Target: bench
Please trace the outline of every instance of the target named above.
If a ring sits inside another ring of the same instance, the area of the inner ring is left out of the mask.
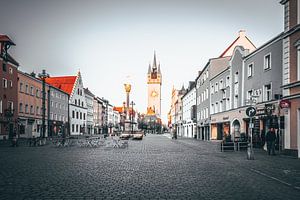
[[[224,152],[226,150],[230,150],[235,151],[236,148],[234,147],[236,146],[235,142],[222,141],[221,144],[221,152]]]
[[[247,149],[248,145],[248,142],[243,142],[239,141],[238,143],[237,141],[237,151],[240,151],[242,149]]]

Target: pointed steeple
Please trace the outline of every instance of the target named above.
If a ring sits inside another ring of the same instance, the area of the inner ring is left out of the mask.
[[[158,69],[158,73],[161,74],[160,65],[160,64],[159,62]]]
[[[155,69],[157,68],[156,57],[156,52],[154,50],[154,57],[153,64],[152,68]]]
[[[148,73],[149,75],[151,72],[151,64],[149,62]]]

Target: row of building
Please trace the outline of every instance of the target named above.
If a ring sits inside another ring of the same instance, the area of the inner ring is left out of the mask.
[[[74,76],[68,76],[52,77],[44,72],[40,74],[22,72],[18,69],[19,65],[8,52],[9,48],[15,45],[11,39],[6,35],[0,35],[1,54],[0,55],[0,78],[1,82],[0,89],[0,139],[10,138],[16,135],[27,138],[44,136],[75,135],[89,134],[112,133],[121,129],[121,118],[124,113],[115,108],[108,101],[93,94],[89,89],[84,87],[80,71]],[[43,88],[43,80],[45,84]],[[45,131],[43,133],[43,126]]]
[[[278,138],[279,147],[285,152],[300,157],[300,30],[300,0],[283,0],[280,2],[284,7],[284,31],[280,33],[258,48],[252,43],[243,30],[239,32],[238,36],[220,56],[210,59],[198,74],[195,80],[191,81],[187,89],[183,88],[179,90],[173,88],[172,93],[171,108],[169,114],[169,126],[180,136],[184,137],[197,138],[203,140],[221,140],[228,136],[233,140],[237,140],[250,134],[250,127],[253,131],[253,138],[254,144],[260,145],[268,129],[272,127],[276,129]],[[256,109],[256,114],[253,120],[253,124],[250,123],[250,119],[246,114],[246,109],[253,105]]]

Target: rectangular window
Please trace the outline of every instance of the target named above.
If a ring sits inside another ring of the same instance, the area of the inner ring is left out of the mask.
[[[6,63],[3,62],[2,67],[4,72],[8,71],[7,70],[7,66]]]
[[[214,104],[211,104],[211,114],[214,114]]]
[[[9,74],[13,74],[13,70],[10,66],[9,70]]]
[[[72,118],[75,118],[75,111],[73,109],[72,114]]]
[[[74,132],[74,124],[72,124],[72,132]]]
[[[252,77],[253,75],[253,63],[252,63],[248,65],[248,77]]]
[[[3,88],[7,88],[7,79],[3,78]]]
[[[25,113],[29,114],[27,113],[29,113],[29,109],[27,103],[25,106]]]
[[[215,107],[215,113],[218,113],[219,111],[219,106],[218,102],[216,102]]]
[[[28,85],[26,85],[25,88],[25,93],[29,94],[28,93]]]
[[[226,103],[226,108],[224,109],[229,110],[230,108],[230,100],[231,99],[227,98]]]
[[[272,98],[272,88],[271,84],[268,84],[264,86],[264,101],[270,101]]]
[[[266,70],[271,69],[271,53],[270,53],[264,56],[264,69]]]
[[[220,80],[219,85],[219,89],[223,89],[224,87],[223,80]]]
[[[250,100],[250,98],[251,98],[253,94],[253,90],[249,90],[248,92],[247,90],[247,99]]]
[[[215,92],[218,92],[219,87],[218,89],[218,83],[215,83]]]
[[[11,80],[9,82],[10,88],[14,87],[13,86],[13,84]]]
[[[211,89],[211,94],[215,93],[214,92],[214,86],[212,84]]]
[[[237,71],[234,75],[234,82],[237,83],[238,83],[238,73]]]
[[[20,82],[20,86],[19,91],[22,92],[23,90],[23,84],[24,83]]]
[[[238,96],[236,94],[234,97],[234,108],[237,108],[238,106]]]
[[[76,124],[76,132],[78,132],[78,124]]]
[[[30,88],[30,93],[33,97],[34,93],[34,89],[32,85]]]
[[[32,104],[30,107],[30,114],[34,114],[34,110]]]
[[[19,112],[22,113],[23,111],[23,104],[21,102],[19,105]]]
[[[39,90],[40,89],[36,89],[36,97],[40,98],[39,97],[39,93],[40,95]]]
[[[226,87],[230,86],[230,77],[228,75],[226,78]]]

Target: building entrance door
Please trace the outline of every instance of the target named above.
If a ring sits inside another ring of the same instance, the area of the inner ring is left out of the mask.
[[[217,140],[222,140],[223,138],[223,124],[217,124]]]

